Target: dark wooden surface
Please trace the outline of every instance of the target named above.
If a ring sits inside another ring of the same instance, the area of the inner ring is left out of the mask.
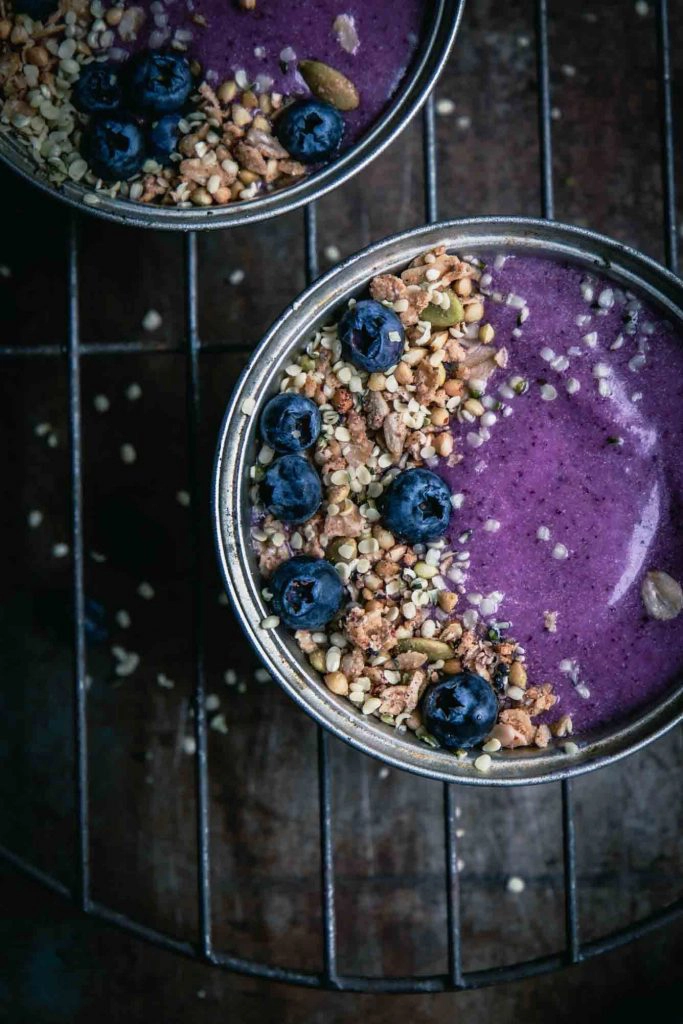
[[[188,485],[183,356],[86,357],[83,363],[85,547],[107,554],[107,562],[86,561],[86,592],[104,610],[106,635],[88,642],[93,894],[100,901],[177,937],[196,935],[193,759],[184,750],[191,686],[189,513],[174,496]],[[440,997],[363,997],[313,993],[245,980],[175,958],[76,916],[67,905],[3,869],[0,976],[0,1010],[9,1022],[187,1020],[279,1021],[438,1020],[459,1012],[475,1019],[568,1021],[581,1011],[615,1022],[627,1007],[654,1015],[680,979],[680,930],[673,929],[570,971],[493,990]],[[75,879],[70,740],[69,561],[53,557],[52,546],[69,538],[65,364],[57,359],[2,362],[1,524],[4,539],[0,578],[0,840],[71,885]],[[229,733],[209,733],[215,938],[218,947],[267,961],[314,969],[321,964],[315,726],[271,683],[257,681],[256,662],[219,596],[208,521],[208,474],[216,430],[243,355],[202,356],[208,690],[219,695]],[[557,217],[599,229],[663,258],[654,16],[618,0],[572,6],[552,0],[551,33]],[[332,743],[341,971],[365,973],[429,973],[446,968],[442,787],[380,766],[336,741]],[[441,216],[540,213],[532,4],[529,0],[472,0],[437,96],[453,99],[456,113],[438,118]],[[512,793],[459,791],[465,968],[485,967],[552,951],[562,945],[562,873],[559,790],[546,786]],[[671,735],[649,749],[576,785],[581,935],[586,940],[627,923],[681,894],[679,736]],[[183,239],[173,235],[135,232],[86,218],[81,223],[82,338],[103,343],[140,337],[142,316],[152,307],[164,316],[158,339],[183,344]],[[205,341],[232,341],[248,352],[277,313],[303,286],[302,214],[296,213],[261,226],[200,236],[200,332]],[[5,203],[0,257],[13,276],[0,280],[1,340],[29,345],[66,339],[65,213],[2,171]],[[329,245],[345,253],[424,219],[420,119],[370,169],[319,203],[321,267]],[[141,665],[131,677],[117,678],[110,649],[115,643],[140,655]],[[683,65],[683,4],[671,3],[675,62]],[[53,449],[33,431],[42,421],[52,424],[59,443]],[[137,462],[125,466],[118,452],[124,442],[136,446]],[[27,512],[38,507],[46,515],[40,529],[27,529]],[[523,895],[505,892],[510,874],[526,879]],[[143,579],[154,585],[155,599],[146,602],[135,591]],[[94,395],[107,394],[110,412],[95,412]],[[124,631],[113,617],[127,609],[133,624]],[[129,402],[124,391],[134,381],[143,397]],[[172,691],[157,685],[158,672],[176,681]],[[235,269],[246,272],[242,284],[229,283]],[[225,671],[233,670],[240,685],[226,685]]]

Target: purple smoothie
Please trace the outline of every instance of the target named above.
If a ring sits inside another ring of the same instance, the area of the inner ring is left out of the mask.
[[[309,90],[295,66],[298,60],[315,58],[341,71],[355,84],[361,98],[358,109],[345,113],[345,146],[354,141],[377,119],[399,86],[414,55],[421,31],[425,5],[423,0],[404,0],[397,4],[387,0],[279,0],[257,0],[255,10],[241,10],[234,0],[157,0],[139,5],[148,13],[132,49],[168,47],[179,32],[189,58],[199,60],[208,83],[215,86],[243,71],[249,83],[287,95],[310,95]],[[350,18],[359,42],[352,54],[343,48],[333,24],[341,14]],[[204,28],[192,20],[198,15],[207,22]]]
[[[646,570],[662,570],[683,581],[683,346],[681,337],[660,315],[606,280],[543,258],[510,257],[491,274],[486,314],[496,333],[496,344],[508,347],[509,365],[489,380],[484,404],[501,401],[488,441],[474,448],[471,443],[477,424],[456,424],[455,431],[464,459],[457,467],[439,469],[454,491],[465,496],[450,537],[455,550],[469,550],[472,561],[462,588],[466,595],[504,593],[496,614],[482,619],[511,622],[509,631],[526,649],[530,682],[552,682],[560,700],[551,717],[571,713],[575,729],[583,730],[621,719],[667,692],[683,662],[683,614],[668,622],[646,617],[639,590]],[[518,325],[520,309],[504,304],[510,293],[525,300],[529,317]],[[505,383],[518,375],[529,381],[528,392],[518,395]],[[557,612],[556,633],[544,628],[544,612]],[[556,389],[556,398],[541,399],[544,382]],[[456,540],[468,528],[474,532],[466,545]],[[554,557],[555,545],[565,545],[567,558]],[[550,530],[547,541],[537,537],[541,526]],[[464,595],[458,608],[476,607]]]

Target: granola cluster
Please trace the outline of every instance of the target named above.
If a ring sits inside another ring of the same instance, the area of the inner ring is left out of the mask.
[[[178,156],[173,167],[152,169],[130,188],[130,197],[145,202],[158,202],[162,205],[201,206],[224,205],[232,201],[253,199],[263,190],[286,185],[306,172],[304,165],[292,159],[273,133],[273,117],[282,106],[283,98],[279,93],[257,93],[251,89],[240,90],[236,82],[230,79],[215,90],[205,81],[201,84],[195,97],[196,110],[182,122]]]
[[[213,89],[196,60],[190,63],[198,85],[190,100],[192,110],[179,123],[180,142],[167,168],[148,158],[140,173],[125,181],[103,182],[90,170],[81,150],[82,132],[88,118],[77,111],[70,99],[83,66],[95,60],[124,61],[150,16],[144,8],[117,2],[106,8],[100,0],[62,0],[44,23],[13,12],[10,0],[0,0],[0,130],[20,140],[55,187],[68,181],[86,184],[93,190],[85,194],[85,202],[96,206],[98,194],[182,208],[214,206],[254,198],[262,191],[285,186],[305,173],[304,165],[292,159],[273,134],[274,119],[285,101],[282,95],[268,90],[268,80],[249,84],[243,71]],[[187,51],[187,44],[177,31],[169,47],[180,52]],[[206,21],[199,13],[193,18],[199,30],[207,28]]]
[[[283,375],[281,390],[301,393],[319,404],[323,426],[312,457],[321,474],[325,495],[320,511],[302,526],[293,527],[275,520],[260,504],[259,482],[275,453],[264,444],[252,469],[253,537],[268,601],[267,579],[281,562],[299,553],[330,559],[345,585],[349,601],[325,631],[295,633],[298,645],[332,692],[346,697],[363,711],[401,730],[412,729],[426,744],[437,745],[422,725],[419,704],[427,686],[444,675],[470,669],[490,682],[499,696],[499,717],[484,750],[533,745],[547,747],[552,729],[533,720],[552,709],[557,701],[550,684],[528,685],[524,651],[504,631],[509,624],[473,623],[470,612],[458,613],[458,601],[469,562],[468,551],[452,548],[446,539],[412,545],[401,542],[381,524],[377,501],[400,470],[442,462],[454,467],[464,458],[455,445],[450,423],[455,418],[483,438],[487,429],[484,397],[489,376],[507,365],[507,351],[495,345],[493,328],[486,322],[479,267],[439,247],[415,259],[400,275],[382,274],[370,281],[370,295],[397,313],[405,328],[405,351],[391,372],[367,374],[344,360],[335,324],[321,328]],[[441,328],[454,305],[462,315],[456,324]],[[572,732],[566,715],[557,726],[558,736]],[[503,595],[488,595],[490,619]],[[270,615],[263,628],[277,626],[277,618]],[[460,507],[461,495],[452,495],[454,508]]]

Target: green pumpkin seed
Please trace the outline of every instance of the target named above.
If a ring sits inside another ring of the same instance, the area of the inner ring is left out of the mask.
[[[300,62],[298,66],[303,78],[313,94],[319,99],[329,103],[337,109],[343,111],[349,111],[357,108],[359,104],[359,97],[357,89],[351,81],[339,71],[320,61],[305,60]]]
[[[442,307],[432,303],[427,306],[421,314],[421,318],[436,327],[450,327],[461,322],[464,318],[464,314],[463,307],[458,297],[450,288],[444,289],[444,294],[448,296],[450,303],[448,309]]]
[[[413,651],[426,655],[430,661],[447,660],[454,657],[454,651],[452,647],[446,643],[440,640],[418,637],[400,640],[398,646],[400,652],[408,652]]]

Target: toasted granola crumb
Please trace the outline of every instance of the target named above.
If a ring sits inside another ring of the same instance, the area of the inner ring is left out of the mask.
[[[361,649],[378,651],[395,646],[396,641],[395,632],[390,623],[384,618],[379,610],[367,613],[363,609],[352,608],[346,619],[346,632],[352,641]]]
[[[508,747],[526,746],[531,745],[535,737],[536,729],[528,712],[520,708],[513,708],[501,712],[499,718],[501,724],[510,726],[513,730],[513,734],[506,742],[498,735],[502,745]]]
[[[525,699],[525,706],[528,713],[533,717],[535,717],[553,708],[557,702],[557,696],[553,694],[551,684],[546,683],[539,686],[529,687],[526,692]]]

